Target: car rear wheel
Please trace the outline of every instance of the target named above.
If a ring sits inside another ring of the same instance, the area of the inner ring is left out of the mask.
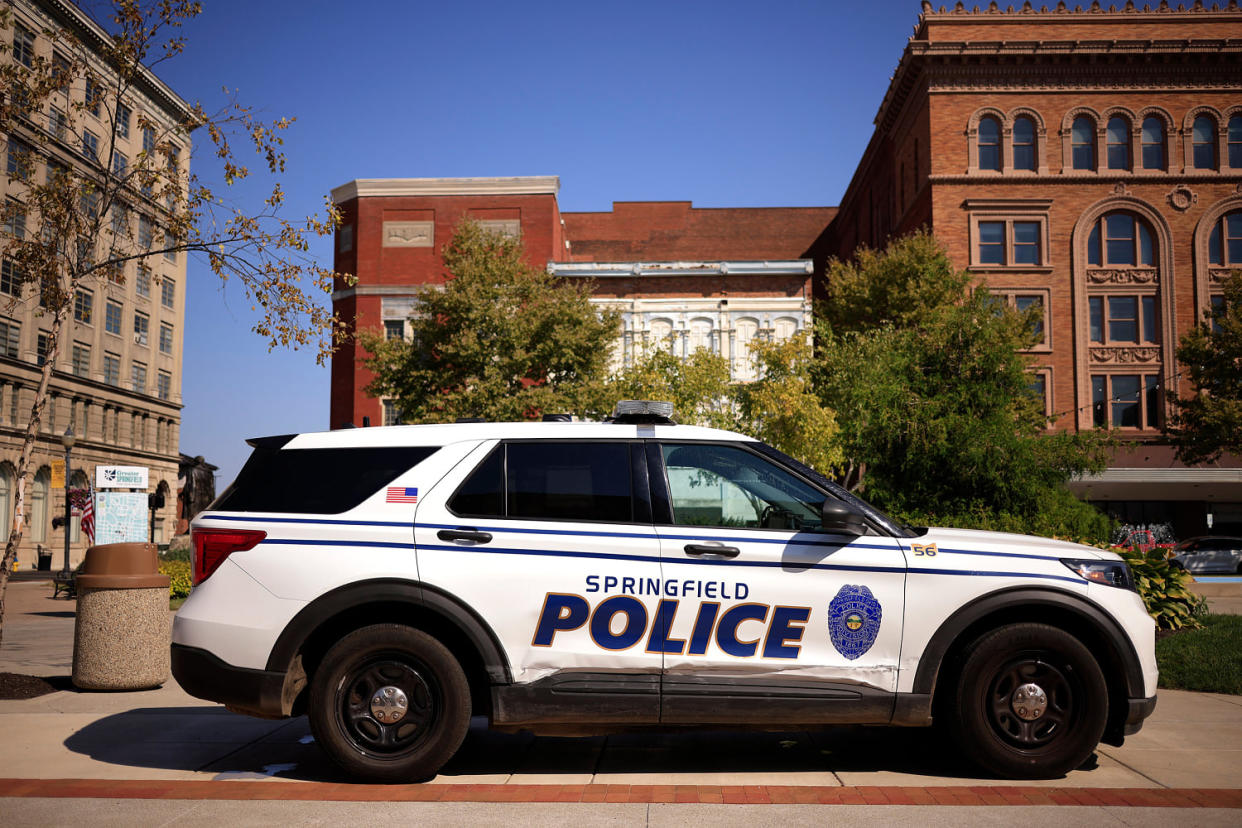
[[[308,709],[312,733],[331,760],[353,776],[379,782],[408,782],[433,776],[461,745],[469,725],[470,695],[467,680],[458,662],[442,643],[421,631],[392,623],[365,627],[347,635],[329,649],[313,679]]]
[[[1097,661],[1082,643],[1062,629],[1042,624],[1026,623],[1001,627],[979,637],[967,647],[957,687],[958,694],[952,713],[954,735],[967,756],[984,768],[1007,778],[1054,778],[1084,764],[1098,744],[1106,724],[1108,709],[1107,686]]]

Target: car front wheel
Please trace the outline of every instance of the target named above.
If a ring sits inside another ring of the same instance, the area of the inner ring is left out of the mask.
[[[408,782],[433,776],[459,748],[469,727],[470,695],[466,677],[453,655],[436,639],[419,630],[393,623],[367,626],[348,634],[328,650],[313,679],[308,709],[311,728],[317,742],[337,765],[355,777],[382,782]]]
[[[1083,765],[1098,744],[1107,721],[1108,705],[1107,685],[1097,662],[1084,645],[1064,630],[1043,624],[1025,623],[1005,626],[986,633],[967,646],[958,684],[956,704],[952,705],[954,733],[964,752],[979,765],[1006,778],[1054,778]]]

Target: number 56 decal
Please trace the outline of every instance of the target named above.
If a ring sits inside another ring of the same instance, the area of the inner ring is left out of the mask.
[[[913,552],[915,556],[936,556],[938,551],[936,544],[921,545],[917,544],[912,544]]]

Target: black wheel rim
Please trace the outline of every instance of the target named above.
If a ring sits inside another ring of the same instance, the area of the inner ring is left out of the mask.
[[[425,742],[440,714],[442,699],[438,684],[429,670],[420,663],[398,655],[385,655],[368,660],[347,674],[338,687],[336,708],[340,725],[347,736],[362,752],[379,757],[391,758],[415,751]],[[372,698],[385,688],[392,688],[401,693],[407,701],[404,715],[396,722],[379,722],[372,709]]]
[[[1081,696],[1078,683],[1070,665],[1059,664],[1046,653],[1020,656],[1006,663],[994,676],[988,687],[987,711],[990,727],[1004,742],[1023,750],[1035,750],[1046,747],[1072,728],[1081,708]],[[1015,694],[1022,686],[1037,685],[1045,695],[1046,707],[1037,718],[1030,719],[1019,715],[1015,708]]]

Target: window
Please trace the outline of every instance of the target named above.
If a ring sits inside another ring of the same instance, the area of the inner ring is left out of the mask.
[[[0,320],[0,355],[15,359],[19,357],[20,339],[20,325],[16,322],[9,320]]]
[[[45,466],[39,469],[35,476],[31,492],[30,515],[30,541],[37,543],[47,543],[48,510],[50,491],[50,469]]]
[[[1225,309],[1225,298],[1223,294],[1214,294],[1209,297],[1210,326],[1211,332],[1218,333],[1221,329],[1220,321],[1216,316]]]
[[[146,394],[147,372],[147,366],[138,362],[131,363],[131,389],[136,392]]]
[[[401,415],[399,409],[394,401],[386,399],[382,401],[382,425],[386,426],[401,425]]]
[[[85,101],[86,109],[94,116],[99,117],[101,113],[101,104],[104,93],[103,89],[99,82],[93,78],[87,77],[85,87]]]
[[[403,320],[385,320],[384,324],[385,336],[386,340],[399,340],[404,339],[405,334],[404,332],[405,324]]]
[[[119,356],[106,352],[104,356],[104,382],[110,385],[116,386],[120,386],[120,360]]]
[[[825,497],[823,493],[781,468],[737,446],[694,444],[666,444],[661,446],[675,525],[791,530],[817,529],[822,524],[821,507]]]
[[[56,89],[66,95],[69,91],[69,84],[72,74],[70,61],[59,52],[54,52],[52,57],[51,68],[51,72],[53,79],[61,83]]]
[[[122,178],[126,175],[128,160],[124,154],[118,151],[114,151],[112,159],[112,170],[115,175]]]
[[[1088,264],[1096,266],[1138,265],[1154,267],[1154,248],[1151,232],[1146,223],[1128,212],[1115,212],[1103,216],[1093,225],[1088,238]]]
[[[24,180],[28,178],[31,167],[32,149],[24,142],[10,135],[7,146],[6,172],[10,176]]]
[[[165,276],[161,281],[161,304],[165,307],[170,308],[174,308],[175,302],[175,281]]]
[[[1227,134],[1227,154],[1229,167],[1237,169],[1242,167],[1242,115],[1235,115],[1228,121]]]
[[[155,133],[153,128],[145,125],[142,129],[143,136],[142,139],[142,148],[144,152],[149,154],[153,152],[155,147]]]
[[[1235,211],[1226,214],[1215,222],[1209,236],[1209,264],[1221,266],[1242,266],[1242,211]]]
[[[98,137],[89,130],[83,130],[82,154],[87,158],[93,160],[98,160]]]
[[[9,198],[6,203],[6,219],[4,225],[4,231],[10,236],[16,239],[24,239],[26,230],[26,212],[23,205],[14,199]]]
[[[157,372],[157,395],[159,399],[165,400],[169,400],[171,395],[171,376],[168,372],[162,371]]]
[[[1034,120],[1025,116],[1020,116],[1014,120],[1012,133],[1013,167],[1018,170],[1028,170],[1033,171],[1037,169],[1036,146],[1036,132]]]
[[[149,318],[145,313],[135,312],[134,317],[134,343],[146,347],[149,343]]]
[[[150,248],[153,242],[153,227],[151,218],[141,214],[138,218],[138,241],[141,247],[146,248]]]
[[[1071,142],[1072,168],[1076,170],[1096,170],[1095,124],[1093,120],[1086,116],[1079,116],[1073,122],[1071,130]]]
[[[69,123],[66,114],[58,108],[53,106],[50,111],[49,118],[49,131],[54,138],[61,141],[66,141],[69,133]]]
[[[455,514],[463,516],[504,517],[504,468],[505,446],[501,445],[491,452],[487,458],[476,468],[451,497],[447,505],[449,510]]]
[[[1029,265],[1038,266],[1042,264],[1041,222],[1036,221],[1000,220],[992,221],[978,221],[978,240],[977,263],[981,265],[997,265],[1008,266]]]
[[[1123,117],[1114,117],[1109,119],[1106,129],[1106,152],[1107,168],[1113,170],[1127,170],[1131,169],[1130,150],[1130,134],[1129,122]]]
[[[1216,146],[1216,124],[1213,118],[1202,114],[1194,120],[1192,128],[1192,168],[1197,169],[1204,169],[1213,170],[1217,169]]]
[[[1156,295],[1113,295],[1088,297],[1090,342],[1098,344],[1125,344],[1156,343],[1160,341],[1157,320]]]
[[[1047,392],[1047,375],[1042,372],[1032,375],[1029,387],[1032,394],[1038,401],[1042,410],[1047,413],[1050,408]]]
[[[999,120],[991,116],[985,116],[979,120],[977,145],[978,157],[978,167],[982,170],[1000,171],[1002,167],[1001,152],[1001,130]]]
[[[20,296],[23,282],[23,274],[18,265],[6,256],[0,263],[0,293],[12,296]]]
[[[79,322],[90,324],[93,317],[93,292],[89,290],[80,289],[75,293],[74,308],[74,318]]]
[[[34,54],[35,34],[20,23],[15,23],[14,27],[12,56],[15,60],[28,68],[32,68]]]
[[[137,296],[150,298],[151,286],[151,270],[148,266],[140,264],[137,269],[137,273],[135,281],[135,289]]]
[[[72,372],[75,376],[84,377],[88,377],[90,372],[90,346],[86,344],[75,342],[72,348]]]
[[[349,224],[340,226],[338,233],[338,250],[343,253],[353,250],[353,225]]]
[[[39,331],[37,335],[36,358],[36,364],[41,366],[46,363],[49,347],[49,332]]]
[[[177,258],[177,251],[170,249],[166,249],[164,252],[164,259],[168,262],[175,263]]]
[[[1034,332],[1042,341],[1045,335],[1045,303],[1043,294],[1014,294],[1012,298],[1017,312],[1025,314],[1032,311],[1038,318],[1035,323]]]
[[[110,216],[111,230],[114,236],[119,238],[123,237],[127,234],[128,226],[128,216],[126,207],[122,204],[114,202],[110,209]]]
[[[116,110],[116,134],[122,138],[128,138],[130,135],[130,122],[132,114],[130,107],[123,103],[118,103]]]
[[[172,326],[165,324],[161,324],[159,340],[159,349],[161,353],[171,355],[173,350],[173,330]]]
[[[1120,428],[1153,429],[1159,427],[1160,403],[1160,384],[1158,375],[1114,374],[1112,375],[1092,375],[1093,424],[1097,427],[1111,426]]]
[[[105,304],[105,331],[118,336],[121,334],[122,318],[122,307],[120,303],[110,300]]]
[[[1142,168],[1152,170],[1166,170],[1166,141],[1165,124],[1162,119],[1155,117],[1148,117],[1142,122],[1141,136]]]

